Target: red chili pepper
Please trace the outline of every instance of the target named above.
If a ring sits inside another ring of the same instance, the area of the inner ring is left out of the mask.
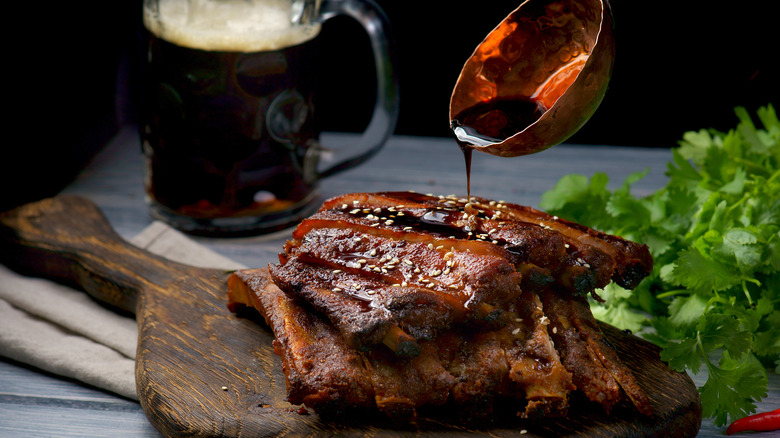
[[[728,435],[745,431],[769,431],[780,430],[780,408],[772,411],[756,414],[736,420],[727,428],[726,433]]]

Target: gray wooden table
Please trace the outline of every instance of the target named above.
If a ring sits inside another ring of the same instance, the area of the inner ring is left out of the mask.
[[[154,437],[159,435],[147,421],[139,405],[135,402],[3,359],[0,363],[0,437]],[[629,173],[650,167],[650,173],[633,187],[636,195],[651,193],[665,184],[664,173],[671,154],[668,150],[563,144],[542,153],[520,158],[506,159],[474,153],[472,172],[472,194],[537,207],[541,196],[566,174],[577,173],[589,176],[596,172],[607,172],[613,186],[618,186]],[[378,155],[363,165],[322,181],[322,197],[359,191],[412,190],[424,193],[464,195],[466,191],[464,160],[454,140],[439,138],[393,137]],[[126,127],[64,192],[89,197],[100,207],[119,234],[128,238],[138,233],[151,223],[144,200],[142,185],[142,162],[138,137],[133,127]],[[273,261],[291,230],[287,230],[264,236],[224,239],[200,238],[196,240],[218,252],[248,266],[263,266]],[[780,376],[770,373],[770,394],[758,406],[759,412],[780,408]],[[356,137],[348,134],[328,134],[322,141],[327,145],[351,144]],[[704,419],[700,433],[700,437],[723,436],[723,429],[715,427],[710,419]],[[693,376],[699,386],[706,380],[706,375]]]

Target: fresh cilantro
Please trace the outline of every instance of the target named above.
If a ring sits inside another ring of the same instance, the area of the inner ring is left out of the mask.
[[[715,418],[715,423],[719,425],[728,424],[728,418],[739,418],[745,416],[745,413],[755,411],[754,399],[766,397],[767,380],[766,371],[753,355],[745,354],[734,360],[728,352],[724,352],[718,366],[707,361],[709,376],[707,381],[700,390],[703,408],[703,415]],[[747,397],[743,394],[751,394],[755,396]]]
[[[615,191],[608,188],[609,178],[601,172],[591,176],[567,175],[542,197],[540,206],[550,213],[646,244],[654,257],[655,269],[633,292],[612,284],[599,293],[607,302],[591,304],[595,316],[619,327],[633,330],[662,347],[661,358],[676,370],[698,373],[706,367],[709,378],[700,389],[704,415],[712,417],[719,426],[755,411],[755,402],[766,396],[767,368],[780,369],[780,123],[772,104],[757,110],[760,128],[744,108],[736,108],[737,127],[725,133],[710,129],[685,133],[666,168],[667,185],[647,196],[637,198],[631,194],[631,186],[648,172],[633,173]]]

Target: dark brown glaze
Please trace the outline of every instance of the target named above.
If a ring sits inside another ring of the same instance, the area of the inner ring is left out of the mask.
[[[443,237],[421,232],[399,230],[388,225],[372,227],[368,224],[371,220],[340,212],[324,211],[305,221],[297,231],[306,230],[302,238],[289,242],[280,258],[282,263],[269,267],[274,280],[284,291],[308,302],[316,309],[330,318],[353,346],[369,346],[380,342],[390,327],[397,324],[416,339],[432,339],[438,330],[468,319],[483,319],[491,316],[491,309],[505,306],[519,296],[522,274],[516,271],[509,254],[501,248],[488,243]]]
[[[599,250],[612,259],[612,272],[610,279],[625,288],[632,289],[653,270],[653,260],[646,245],[626,240],[618,236],[608,234],[546,213],[527,206],[522,206],[514,204],[504,204],[505,215],[515,220],[528,221],[536,221],[568,238],[580,253],[578,256],[588,263],[599,263],[593,259],[592,249]]]
[[[566,289],[579,294],[591,293],[613,281],[626,288],[633,288],[652,271],[652,258],[646,245],[636,243],[577,224],[530,207],[475,197],[469,199],[452,196],[435,196],[409,192],[382,192],[344,195],[327,200],[319,211],[344,211],[356,216],[391,217],[391,226],[397,229],[408,227],[437,235],[492,243],[508,250],[521,262],[533,264],[549,271]]]

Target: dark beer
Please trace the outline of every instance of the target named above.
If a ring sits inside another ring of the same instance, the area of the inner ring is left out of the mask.
[[[213,234],[280,228],[309,213],[309,205],[317,193],[316,171],[319,129],[317,125],[314,96],[317,51],[315,38],[276,50],[251,51],[205,50],[175,44],[147,30],[148,58],[144,78],[141,132],[146,163],[146,190],[152,212],[185,231]]]

